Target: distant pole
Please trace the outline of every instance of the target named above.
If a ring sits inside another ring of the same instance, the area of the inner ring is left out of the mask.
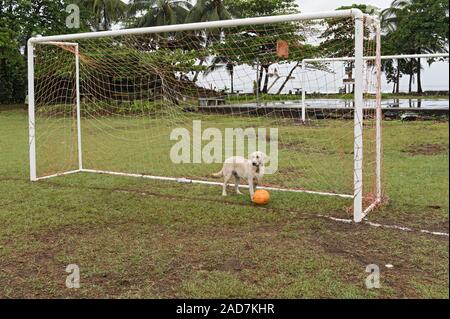
[[[305,124],[306,120],[306,90],[305,86],[306,78],[306,61],[302,61],[302,74],[301,78],[302,86],[302,120]]]
[[[256,74],[257,72],[256,85],[256,98],[257,106],[260,106],[259,89],[259,68],[260,62],[258,57],[257,59],[257,70]]]

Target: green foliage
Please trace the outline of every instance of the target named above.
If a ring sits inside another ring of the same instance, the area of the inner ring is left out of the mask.
[[[169,25],[184,23],[189,12],[192,8],[190,1],[168,0],[131,0],[129,6],[128,14],[130,17],[129,25],[136,27],[145,27]]]
[[[0,103],[4,104],[23,103],[25,98],[26,76],[26,71],[25,60],[18,49],[17,44],[17,33],[16,33],[9,29],[0,27]]]
[[[189,13],[186,19],[186,23],[201,22],[211,21],[226,20],[231,19],[231,15],[225,5],[223,0],[197,0],[196,4]]]
[[[449,27],[449,3],[445,0],[394,0],[389,9],[383,10],[381,15],[383,28],[385,31],[383,42],[383,54],[411,54],[434,53],[448,52]],[[398,90],[398,78],[403,74],[408,74],[410,77],[410,93],[413,75],[417,74],[418,80],[418,92],[422,92],[421,83],[421,61],[412,59],[401,63],[400,67],[394,67],[391,61],[386,61],[383,66],[387,72],[389,80],[396,83]],[[435,61],[432,59],[427,61],[430,64]]]
[[[87,19],[84,11],[82,11],[81,22],[81,30],[73,29],[69,29],[66,25],[67,12],[65,11],[67,6],[74,2],[67,0],[41,0],[37,1],[21,0],[0,0],[0,89],[0,103],[15,103],[24,101],[26,88],[26,73],[25,58],[28,39],[33,36],[40,35],[44,36],[85,31],[89,30],[83,22]]]
[[[355,41],[354,26],[353,20],[348,18],[337,18],[335,19],[331,19],[324,22],[324,26],[325,30],[320,37],[323,41],[321,45],[322,51],[322,55],[328,57],[339,57],[354,56]],[[372,14],[377,12],[377,8],[363,4],[354,4],[350,6],[343,6],[336,9],[337,10],[360,9],[363,13]]]
[[[19,0],[15,1],[0,1],[0,27],[7,27],[15,31],[18,35],[19,47],[25,46],[28,39],[33,36],[37,35],[41,35],[45,36],[77,32],[81,30],[71,29],[66,26],[66,20],[67,14],[66,10],[67,6],[74,2],[67,0],[44,0],[36,1]],[[86,26],[82,24],[82,30],[86,30]],[[81,22],[83,22],[85,17],[81,16]]]
[[[235,17],[240,18],[263,16],[298,13],[299,9],[298,5],[295,0],[225,0],[225,5],[230,13]]]
[[[76,3],[81,7],[88,10],[84,10],[89,16],[87,22],[90,27],[95,30],[110,30],[113,23],[121,22],[126,17],[127,11],[127,5],[121,0],[76,0]]]
[[[449,18],[448,13],[449,9],[449,5],[448,1],[440,0],[395,0],[390,7],[382,12],[382,18],[383,26],[388,33],[387,39],[394,43],[388,45],[389,48],[396,49],[395,54],[408,53],[413,54],[443,52],[448,51],[449,26]]]

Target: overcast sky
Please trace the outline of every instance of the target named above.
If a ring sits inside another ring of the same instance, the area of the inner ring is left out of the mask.
[[[341,6],[347,5],[351,5],[355,3],[363,3],[378,7],[378,8],[383,9],[388,7],[393,0],[371,0],[367,1],[349,0],[297,0],[298,3],[302,12],[320,11],[329,10],[333,10]]]

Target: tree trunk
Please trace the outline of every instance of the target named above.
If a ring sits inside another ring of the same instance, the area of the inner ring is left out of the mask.
[[[259,93],[262,93],[262,80],[264,72],[264,68],[261,64],[259,67],[259,69],[260,67],[259,72],[258,87]]]
[[[409,93],[412,93],[412,89],[413,77],[413,73],[414,72],[410,71],[409,87]]]
[[[295,70],[300,66],[300,62],[296,62],[298,63],[293,67],[283,83],[280,88],[277,94],[280,95],[284,89],[286,85],[289,81]]]
[[[231,94],[234,94],[234,69],[230,69],[231,83]]]
[[[419,93],[423,93],[422,85],[421,80],[421,60],[422,59],[418,58],[418,63],[417,80],[417,92]]]
[[[414,67],[413,62],[413,61],[412,59],[409,63],[409,77],[410,75],[409,84],[409,93],[412,93],[412,87],[414,74],[413,65]]]
[[[264,84],[263,93],[266,94],[268,93],[268,89],[269,75],[269,66],[264,66],[265,72],[266,73],[265,76],[265,80]]]
[[[395,93],[399,94],[400,92],[400,83],[401,71],[400,62],[399,60],[397,64],[397,68],[396,85],[396,89]]]
[[[194,84],[195,83],[197,82],[200,71],[196,71],[196,73],[193,79]],[[202,59],[201,58],[199,66],[202,66],[205,61],[206,60]]]

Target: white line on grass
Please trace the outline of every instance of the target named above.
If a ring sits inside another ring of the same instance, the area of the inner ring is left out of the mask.
[[[369,220],[364,220],[361,222],[369,226],[378,228],[391,229],[400,230],[406,232],[416,232],[438,236],[440,236],[449,237],[449,233],[440,232],[436,232],[427,230],[417,230],[407,227],[400,226],[394,225],[385,225],[368,221]],[[349,224],[353,223],[353,220],[349,219],[342,219],[324,215],[317,215],[318,217],[325,218],[330,220]]]
[[[362,223],[369,226],[378,228],[399,230],[406,232],[414,232],[432,235],[437,236],[449,237],[449,233],[429,231],[430,230],[419,230],[401,226],[393,225],[385,225],[368,221],[369,220],[363,220]],[[349,224],[353,224],[355,222],[351,219],[338,218],[321,214],[317,214],[316,217],[322,218],[337,222]],[[153,194],[149,194],[144,192],[139,192],[124,190],[117,190],[115,191],[126,193],[131,193],[138,194],[144,196],[154,196]],[[292,211],[290,212],[295,214],[300,212]],[[275,208],[271,210],[276,210]],[[226,203],[229,204],[231,203]]]

